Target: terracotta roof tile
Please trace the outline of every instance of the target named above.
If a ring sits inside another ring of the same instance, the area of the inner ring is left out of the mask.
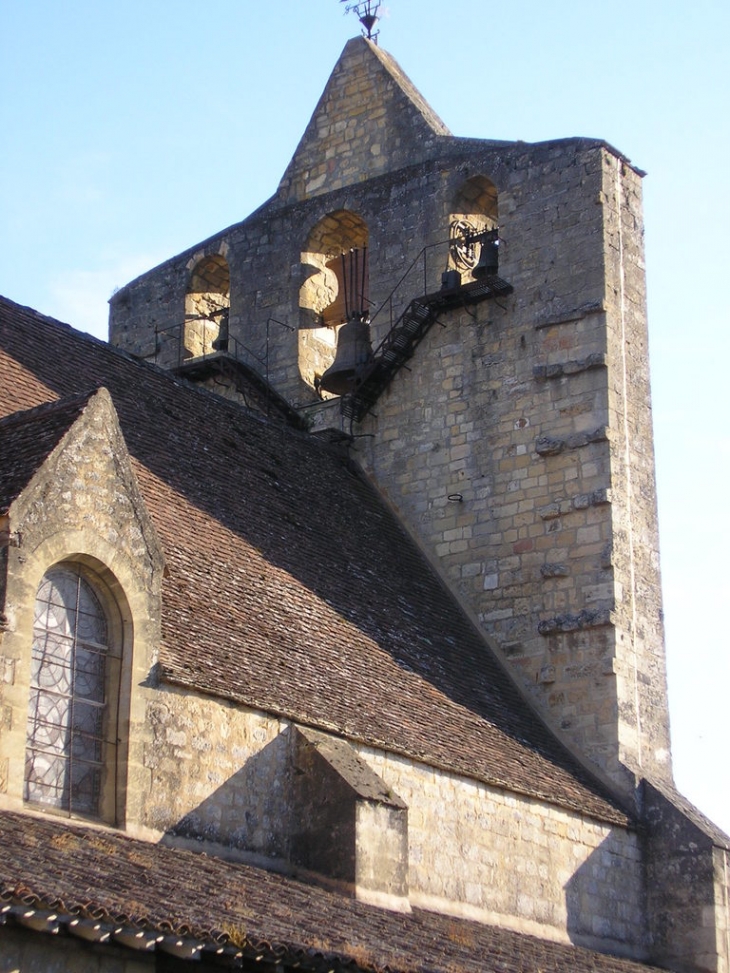
[[[0,903],[54,911],[62,925],[78,918],[196,940],[211,957],[217,949],[238,948],[246,956],[278,959],[306,970],[322,968],[320,959],[327,959],[326,969],[356,968],[416,973],[481,969],[514,973],[561,973],[568,968],[576,973],[644,973],[654,968],[565,944],[559,944],[499,928],[419,910],[409,914],[389,912],[341,895],[249,866],[139,841],[117,833],[69,825],[65,822],[0,811],[0,838],[4,850],[0,860]]]

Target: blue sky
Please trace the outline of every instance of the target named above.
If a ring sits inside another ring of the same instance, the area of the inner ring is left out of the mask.
[[[619,6],[566,0],[514,0],[509,4],[478,0],[390,0],[383,5],[380,40],[456,135],[532,141],[570,136],[603,137],[649,173],[644,182],[652,376],[673,746],[677,784],[691,800],[730,833],[729,721],[730,637],[724,609],[730,606],[730,430],[728,426],[730,331],[724,281],[730,273],[730,208],[727,181],[730,135],[729,4],[724,0],[640,0]],[[219,0],[206,6],[187,0],[104,2],[97,0],[3,0],[0,45],[0,293],[103,337],[111,291],[146,269],[246,216],[273,193],[344,44],[360,27],[337,0]]]

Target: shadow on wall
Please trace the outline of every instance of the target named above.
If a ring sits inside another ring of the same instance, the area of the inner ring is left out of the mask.
[[[357,807],[362,798],[350,779],[316,749],[296,726],[288,726],[257,752],[246,757],[244,765],[178,821],[167,822],[162,844],[169,846],[197,843],[210,853],[242,858],[252,863],[287,872],[301,870],[343,888],[357,885],[364,840],[369,836],[359,831]],[[644,960],[649,956],[642,862],[637,834],[617,828],[577,867],[565,884],[566,928],[571,941],[579,946]],[[406,825],[399,841],[379,849],[377,874],[366,886],[408,897],[408,842]],[[553,861],[550,868],[570,870],[579,857],[564,863]],[[159,820],[164,810],[158,806],[153,812]],[[341,741],[333,741],[336,747],[348,746]]]
[[[643,873],[638,834],[615,829],[605,839],[575,871],[565,885],[567,931],[572,942],[577,945],[641,959],[648,957],[648,942]]]
[[[234,851],[257,855],[270,859],[289,860],[290,838],[293,822],[291,813],[292,737],[291,728],[286,728],[271,741],[246,759],[244,765],[198,805],[175,822],[160,821],[166,833],[161,843],[174,846],[179,838],[222,845]],[[165,817],[164,809],[158,807],[154,813],[158,820]],[[208,763],[215,767],[215,759],[208,756]]]
[[[408,811],[405,805],[346,741],[303,727],[290,726],[246,761],[244,766],[197,807],[169,828],[163,842],[170,843],[184,839],[217,844],[252,860],[265,859],[268,866],[312,876],[357,895],[389,901],[408,911]]]

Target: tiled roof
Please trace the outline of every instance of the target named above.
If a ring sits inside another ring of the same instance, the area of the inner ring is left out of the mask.
[[[168,571],[163,587],[161,666],[164,679],[271,712],[611,822],[627,823],[626,813],[562,747],[526,705],[501,666],[380,498],[344,455],[318,439],[268,422],[210,393],[203,392],[32,311],[0,299],[0,416],[104,385],[112,396],[145,502],[163,544]]]
[[[273,960],[305,970],[358,969],[440,973],[478,970],[505,973],[557,973],[569,969],[576,973],[647,973],[651,967],[491,926],[418,910],[410,914],[389,912],[335,893],[248,866],[136,840],[114,832],[71,826],[65,822],[0,811],[0,912],[40,926],[45,918],[53,931],[78,929],[123,944],[134,936],[158,949],[189,949],[193,956]]]
[[[21,492],[79,415],[88,399],[88,394],[71,397],[60,402],[53,402],[0,419],[0,456],[2,460],[0,467],[0,513],[6,512],[11,503]]]

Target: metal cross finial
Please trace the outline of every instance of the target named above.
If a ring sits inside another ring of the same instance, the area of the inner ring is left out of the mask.
[[[347,2],[347,0],[339,0],[346,3],[345,13],[355,12],[364,29],[363,34],[369,40],[373,40],[377,41],[378,32],[373,33],[373,29],[378,19],[378,12],[381,4],[379,0],[360,0],[360,2]]]

